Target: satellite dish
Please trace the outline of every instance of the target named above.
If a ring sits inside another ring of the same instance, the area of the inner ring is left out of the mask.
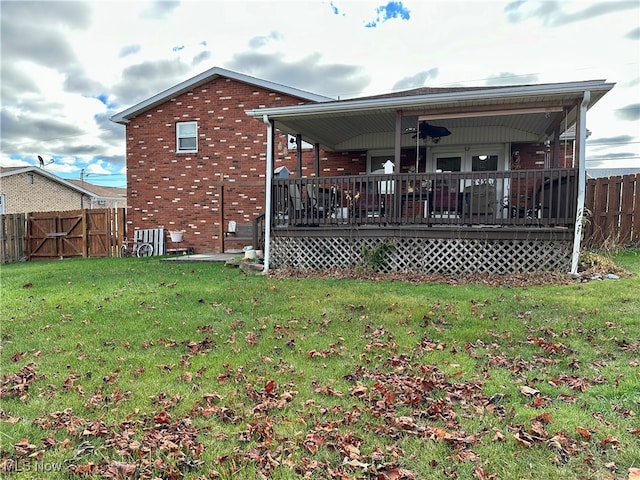
[[[37,155],[39,161],[39,165],[41,169],[42,168],[46,165],[53,163],[54,163],[54,159],[51,159],[46,163],[40,155]]]

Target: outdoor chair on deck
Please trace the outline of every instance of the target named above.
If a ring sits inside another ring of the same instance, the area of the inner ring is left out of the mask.
[[[429,198],[429,207],[430,215],[432,216],[436,214],[456,214],[460,212],[461,208],[457,189],[451,189],[448,185],[443,183],[444,184],[436,185],[430,193]]]
[[[472,185],[465,187],[463,195],[464,196],[463,209],[463,217],[472,223],[479,222],[495,215],[497,207],[496,190],[495,186],[487,183],[482,183],[478,185]]]
[[[533,181],[525,181],[521,184],[517,183],[512,185],[511,192],[509,199],[509,211],[510,217],[514,219],[518,218],[525,219],[538,219],[541,207],[541,195],[542,178],[537,178]]]
[[[289,217],[294,220],[294,223],[296,223],[300,220],[306,216],[306,210],[305,205],[303,202],[302,195],[300,189],[298,185],[291,185],[289,188],[290,205],[289,212]]]
[[[330,193],[324,193],[327,191],[307,182],[306,188],[307,194],[307,213],[315,218],[325,218],[329,210],[330,198]]]
[[[384,196],[381,195],[375,192],[365,192],[360,193],[354,203],[354,211],[356,217],[365,218],[378,218],[384,216],[385,209],[384,206]]]

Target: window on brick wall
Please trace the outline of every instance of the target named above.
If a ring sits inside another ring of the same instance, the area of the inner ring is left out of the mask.
[[[176,123],[176,131],[177,145],[176,150],[179,152],[197,152],[197,122],[193,121],[194,122],[182,122]]]

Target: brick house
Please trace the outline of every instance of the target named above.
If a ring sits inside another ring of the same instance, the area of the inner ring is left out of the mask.
[[[126,126],[127,189],[129,206],[127,224],[130,229],[147,229],[184,230],[184,243],[198,252],[215,252],[243,245],[231,237],[224,241],[224,233],[230,221],[240,224],[250,224],[265,211],[265,145],[267,141],[264,124],[246,115],[246,109],[304,104],[332,100],[326,97],[215,67],[112,116],[111,120]],[[298,143],[285,136],[276,133],[274,140],[277,150],[276,167],[285,166],[295,175],[310,170],[314,157],[311,149],[297,149]]]
[[[0,168],[0,214],[6,214],[57,211],[65,211],[83,209],[124,207],[126,203],[126,192],[122,189],[97,186],[89,183],[63,179],[49,172],[45,168],[30,167],[6,167]]]
[[[383,95],[338,101],[218,68],[214,68],[111,117],[112,121],[126,125],[129,212],[128,223],[133,229],[162,227],[169,230],[185,230],[184,242],[199,252],[225,250],[225,226],[232,221],[265,233],[257,244],[265,250],[265,268],[341,268],[363,262],[362,252],[393,243],[395,254],[389,257],[388,269],[449,272],[474,271],[499,273],[541,269],[576,269],[584,191],[584,151],[586,111],[614,86],[602,80],[551,84],[493,87],[423,88]],[[283,166],[293,173],[289,178],[274,176]],[[422,134],[432,126],[444,134]]]

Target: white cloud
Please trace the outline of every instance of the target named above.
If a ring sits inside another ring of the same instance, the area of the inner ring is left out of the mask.
[[[0,165],[37,164],[36,154],[57,158],[52,171],[77,175],[81,169],[97,168],[95,175],[110,173],[123,185],[124,129],[107,121],[110,115],[216,65],[318,93],[342,98],[390,92],[394,89],[421,86],[442,86],[556,82],[604,78],[618,85],[588,113],[588,126],[596,140],[625,135],[632,140],[621,145],[587,146],[587,156],[610,155],[610,161],[624,155],[636,163],[640,157],[640,120],[634,118],[640,99],[640,38],[637,21],[640,11],[638,2],[569,1],[557,2],[532,0],[500,1],[315,1],[186,1],[180,2],[2,2],[2,108]],[[375,20],[375,29],[364,26]]]

